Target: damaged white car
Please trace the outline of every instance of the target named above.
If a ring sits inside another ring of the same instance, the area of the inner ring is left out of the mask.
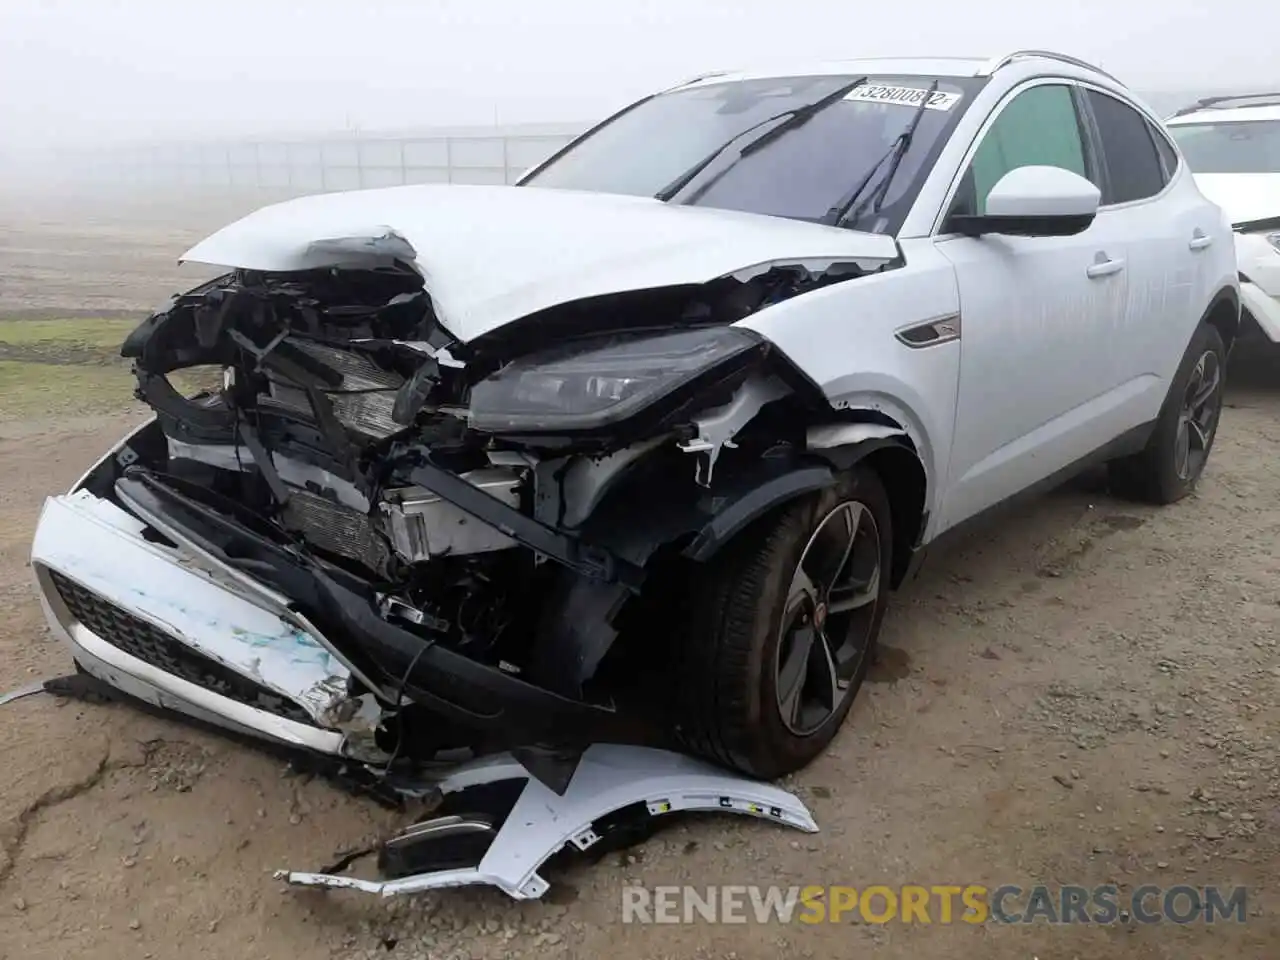
[[[1223,208],[1233,224],[1241,285],[1242,307],[1242,337],[1262,338],[1280,344],[1280,92],[1207,97],[1177,112],[1165,122],[1170,133],[1179,146],[1203,194]]]
[[[1094,461],[1108,461],[1117,491],[1164,504],[1193,489],[1213,443],[1241,300],[1229,223],[1199,192],[1157,119],[1114,78],[1069,57],[1031,51],[993,60],[862,61],[703,77],[628,106],[509,187],[417,186],[308,197],[264,208],[199,242],[183,259],[229,269],[151,316],[123,344],[153,418],[43,510],[31,557],[50,619],[82,670],[150,704],[343,761],[378,778],[405,778],[459,749],[509,752],[554,794],[569,795],[578,762],[600,743],[667,744],[753,778],[775,778],[813,761],[837,733],[865,677],[890,596],[938,536]],[[774,796],[725,797],[709,787],[682,800],[811,823]],[[218,367],[221,389],[186,397],[168,379],[178,370]],[[664,809],[640,776],[628,798]],[[636,756],[604,766],[625,783]]]

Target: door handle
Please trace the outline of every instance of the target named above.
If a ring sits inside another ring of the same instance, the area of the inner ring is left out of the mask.
[[[1116,259],[1108,259],[1096,262],[1087,268],[1086,273],[1090,279],[1096,279],[1106,277],[1118,273],[1124,268],[1125,264],[1124,260]]]
[[[1204,250],[1213,244],[1213,237],[1203,234],[1198,228],[1194,233],[1188,245],[1191,251],[1197,251]]]

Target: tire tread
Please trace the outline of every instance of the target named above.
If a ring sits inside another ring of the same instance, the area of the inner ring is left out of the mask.
[[[762,779],[774,779],[804,764],[804,751],[789,751],[765,732],[765,719],[756,713],[771,709],[761,689],[762,671],[771,668],[762,662],[771,651],[770,641],[760,639],[761,622],[788,587],[791,565],[811,533],[827,500],[851,496],[875,504],[882,543],[882,570],[890,569],[892,558],[892,515],[881,479],[870,467],[861,467],[842,478],[840,490],[804,498],[761,518],[741,533],[725,554],[696,572],[692,585],[693,606],[688,612],[673,659],[673,732],[680,745],[712,762]],[[837,732],[852,701],[851,695],[828,734],[812,734],[814,749],[819,749]],[[872,654],[887,598],[887,578],[879,612],[872,628],[868,663]]]

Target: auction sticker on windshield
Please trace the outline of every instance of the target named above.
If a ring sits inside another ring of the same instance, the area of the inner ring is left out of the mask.
[[[921,99],[930,92],[927,89],[886,85],[865,85],[856,88],[845,96],[844,100],[896,104],[914,107],[919,106]],[[961,99],[961,94],[949,92],[935,91],[929,98],[926,109],[948,111]]]

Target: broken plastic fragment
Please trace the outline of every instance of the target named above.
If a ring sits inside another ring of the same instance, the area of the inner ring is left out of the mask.
[[[732,438],[759,413],[765,405],[788,394],[789,390],[783,382],[776,378],[746,380],[726,405],[705,412],[696,419],[697,436],[678,445],[683,452],[707,454],[699,460],[696,475],[697,482],[704,487],[710,484],[715,464],[723,447],[733,447]]]
[[[35,694],[45,692],[45,688],[46,681],[40,681],[35,683],[9,691],[0,695],[0,706],[4,705]]]
[[[297,886],[350,889],[387,897],[457,886],[492,885],[518,900],[539,898],[548,890],[548,884],[537,872],[547,860],[570,844],[584,852],[615,831],[633,830],[656,817],[678,812],[723,812],[753,816],[812,833],[819,829],[801,800],[780,788],[735,774],[679,754],[640,746],[597,744],[588,748],[564,795],[559,795],[533,777],[509,755],[487,757],[461,765],[437,784],[444,798],[431,819],[410,826],[385,846],[397,850],[396,858],[380,858],[383,867],[399,875],[380,880],[367,880],[333,874],[280,871],[275,876]],[[401,865],[411,862],[420,870],[406,875]]]

